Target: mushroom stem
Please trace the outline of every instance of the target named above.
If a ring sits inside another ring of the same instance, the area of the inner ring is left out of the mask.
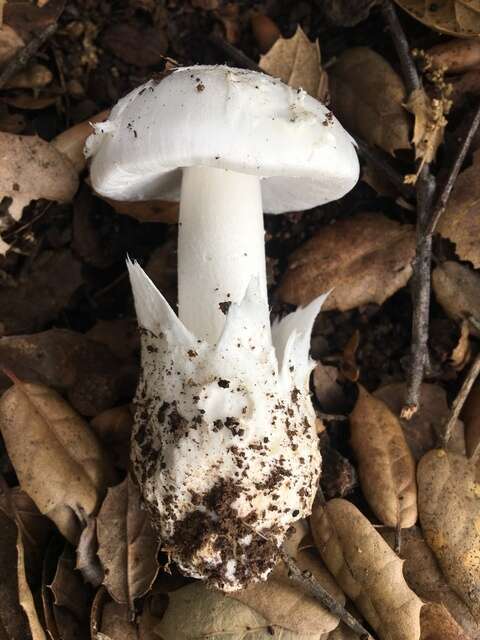
[[[251,280],[258,279],[259,292],[264,302],[262,325],[270,326],[267,292],[263,218],[260,179],[254,176],[223,169],[198,166],[184,168],[181,191],[178,249],[178,280],[179,318],[192,333],[212,344],[217,343],[224,326],[229,303],[241,301]]]

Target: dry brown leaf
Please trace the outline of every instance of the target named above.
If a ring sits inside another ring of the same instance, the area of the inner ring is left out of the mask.
[[[45,65],[39,64],[32,64],[32,65],[12,76],[4,86],[9,89],[38,89],[46,86],[53,80],[53,74]]]
[[[104,584],[113,599],[120,603],[128,604],[131,610],[134,611],[134,600],[143,595],[149,590],[158,572],[157,556],[160,544],[151,524],[147,511],[142,508],[139,490],[128,475],[121,484],[109,489],[97,518],[98,555],[105,570]]]
[[[279,294],[282,301],[298,305],[305,305],[321,294],[333,289],[323,305],[324,310],[346,310],[370,303],[382,304],[386,299],[406,284],[411,275],[415,248],[414,228],[410,225],[402,225],[378,213],[363,213],[336,222],[321,229],[289,257],[289,266],[280,284]]]
[[[99,319],[91,329],[85,334],[89,339],[102,344],[106,346],[112,354],[121,360],[125,361],[137,356],[140,351],[140,339],[138,329],[137,319],[125,317],[112,320],[107,320]]]
[[[78,179],[76,171],[68,159],[60,154],[51,144],[35,136],[21,136],[0,132],[0,162],[2,166],[2,171],[0,175],[0,197],[7,197],[12,199],[8,211],[15,220],[19,220],[23,212],[23,208],[33,200],[41,199],[63,202],[67,202],[72,199],[78,187]]]
[[[360,612],[376,632],[381,640],[420,640],[420,611],[423,603],[406,584],[402,571],[402,562],[390,548],[371,524],[353,504],[341,499],[330,500],[324,507],[318,506],[313,512],[311,518],[311,527],[315,542],[325,563],[347,596],[351,598]]]
[[[428,96],[422,87],[413,91],[409,96],[405,104],[405,108],[413,114],[415,118],[413,137],[412,141],[415,148],[415,157],[422,160],[417,171],[417,176],[424,163],[431,163],[435,158],[438,148],[443,141],[445,128],[447,123],[444,113],[443,102],[438,99],[433,99]]]
[[[405,87],[400,77],[386,60],[376,52],[366,47],[355,47],[344,52],[329,70],[329,75],[332,109],[345,127],[352,133],[360,136],[371,145],[375,145],[392,154],[397,150],[410,148],[410,129],[409,118],[403,106],[406,99]]]
[[[220,591],[208,589],[203,582],[196,582],[169,594],[169,605],[162,619],[154,630],[163,640],[243,640],[264,640],[272,636],[281,640],[324,640],[324,634],[316,631],[307,634],[294,632],[271,624],[261,615],[249,607],[235,599],[227,596]]]
[[[465,320],[461,322],[460,330],[460,334],[456,345],[450,354],[449,361],[452,367],[457,371],[461,371],[467,365],[471,358],[470,337],[470,324]]]
[[[292,633],[310,635],[329,633],[338,626],[338,618],[332,615],[310,596],[292,583],[288,576],[288,571],[284,563],[280,562],[269,577],[266,582],[254,584],[243,590],[229,594],[232,597],[253,609],[264,618],[274,628],[288,630]],[[302,571],[309,571],[335,600],[345,605],[345,598],[340,590],[331,577],[325,566],[316,553],[310,550],[298,551],[298,545],[294,545],[297,547],[294,554],[297,562]]]
[[[400,557],[404,560],[403,571],[407,584],[422,600],[437,603],[444,606],[456,620],[474,638],[480,637],[480,629],[464,603],[448,585],[432,552],[428,546],[419,527],[415,527],[402,531],[402,539]],[[384,529],[381,533],[391,547],[395,546],[395,535],[393,531]]]
[[[435,268],[432,275],[432,282],[435,296],[449,317],[459,321],[467,320],[471,334],[480,337],[480,273],[463,264],[452,261],[446,261]]]
[[[275,43],[281,36],[280,30],[275,22],[268,16],[257,11],[252,11],[250,19],[252,32],[261,54],[266,53]]]
[[[19,602],[24,610],[28,620],[30,632],[33,640],[47,640],[46,634],[41,623],[27,577],[26,569],[25,552],[20,532],[19,530],[17,541],[17,550],[18,558],[17,565],[18,587]]]
[[[22,38],[9,26],[0,22],[0,65],[5,65],[24,45]]]
[[[279,38],[268,52],[260,58],[259,65],[263,71],[280,79],[293,88],[302,89],[322,102],[326,100],[328,93],[328,77],[321,65],[321,55],[318,40],[312,43],[305,34],[299,25],[293,37],[287,39]]]
[[[142,222],[160,222],[170,224],[178,223],[179,209],[179,203],[161,200],[143,201],[130,202],[124,201],[117,201],[106,198],[102,198],[118,213],[128,215]]]
[[[471,37],[480,35],[480,7],[478,3],[467,0],[439,0],[436,2],[425,2],[425,0],[395,0],[400,6],[412,16],[427,26],[440,32],[459,37]]]
[[[473,164],[462,172],[457,179],[445,211],[438,224],[437,230],[440,235],[456,244],[456,254],[463,260],[471,262],[475,268],[480,268],[480,181],[478,175],[480,168],[480,150],[474,153]]]
[[[421,525],[427,542],[434,553],[450,586],[463,600],[476,620],[480,621],[480,486],[476,463],[460,455],[438,449],[428,452],[420,461],[417,472],[419,513]]]
[[[420,388],[420,407],[416,414],[409,420],[398,418],[407,442],[414,458],[418,462],[426,452],[435,447],[439,437],[443,434],[445,422],[450,417],[450,411],[445,390],[440,385],[423,383]],[[395,416],[399,416],[404,404],[404,400],[406,392],[406,387],[404,383],[392,383],[376,390],[372,396],[381,400],[388,406]],[[463,423],[458,419],[449,443],[449,450],[465,455],[465,444]]]
[[[34,501],[40,511],[52,519],[66,538],[74,544],[78,539],[84,517],[94,512],[112,474],[96,438],[82,418],[54,391],[42,385],[17,382],[0,398],[0,428],[5,442],[6,448],[22,487]]]
[[[129,446],[133,423],[133,419],[132,412],[129,405],[123,405],[105,411],[101,413],[92,420],[90,424],[104,446],[111,456],[114,466],[123,470],[127,470],[129,463]]]
[[[343,390],[339,383],[339,372],[337,368],[317,362],[313,374],[313,383],[316,397],[320,404],[323,411],[332,414],[341,414],[347,410],[348,404]]]
[[[421,614],[421,640],[471,640],[451,615],[445,607],[439,604],[430,603],[426,603],[422,609]]]
[[[358,461],[358,471],[362,490],[371,508],[380,521],[387,526],[407,528],[413,526],[417,519],[417,496],[415,476],[415,464],[398,419],[382,401],[369,394],[363,387],[359,385],[359,393],[356,405],[350,417],[351,433],[351,445]]]
[[[45,2],[25,2],[22,0],[8,0],[5,5],[4,10],[4,22],[14,29],[23,39],[26,42],[52,24],[56,23],[64,8],[65,0],[49,0],[45,5]]]
[[[461,416],[465,424],[465,436],[467,453],[469,457],[473,457],[477,455],[479,451],[480,439],[480,382],[477,381],[473,386],[469,394],[462,410]]]
[[[84,582],[90,584],[95,587],[99,587],[103,583],[104,572],[97,554],[98,547],[98,543],[96,535],[96,519],[93,517],[89,517],[87,523],[81,533],[76,551],[76,563],[75,568],[79,570],[83,576]]]
[[[58,151],[68,158],[79,174],[85,168],[86,164],[86,158],[84,152],[84,147],[86,139],[93,131],[91,123],[101,122],[107,119],[109,114],[109,110],[105,110],[93,116],[88,120],[75,125],[64,131],[53,139],[51,143]]]
[[[480,41],[477,39],[470,38],[468,39],[453,39],[436,45],[427,50],[428,57],[434,67],[444,69],[450,74],[462,73],[476,67],[480,64]]]

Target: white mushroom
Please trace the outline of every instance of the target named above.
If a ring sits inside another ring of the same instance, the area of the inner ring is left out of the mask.
[[[306,209],[342,197],[358,180],[358,162],[352,140],[327,108],[303,92],[263,74],[220,66],[180,68],[158,83],[150,81],[121,100],[87,142],[87,152],[92,155],[91,180],[97,193],[115,199],[180,199],[178,275],[179,310],[177,316],[137,263],[128,263],[142,337],[142,376],[137,393],[136,425],[132,443],[133,466],[165,548],[186,574],[207,580],[225,590],[234,590],[267,576],[275,561],[276,551],[291,524],[310,513],[320,471],[320,458],[308,385],[312,364],[308,354],[311,329],[324,297],[291,314],[270,329],[265,260],[263,214]]]

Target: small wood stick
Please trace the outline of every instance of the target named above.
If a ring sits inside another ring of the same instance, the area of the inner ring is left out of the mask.
[[[303,573],[293,558],[288,555],[284,550],[280,550],[280,555],[287,567],[289,572],[289,578],[295,583],[307,591],[313,597],[317,600],[329,611],[343,622],[351,629],[358,634],[361,640],[372,640],[372,637],[358,620],[347,611],[344,606],[333,598],[312,575],[309,571]]]
[[[475,359],[457,395],[453,403],[449,418],[446,423],[442,439],[442,446],[446,447],[450,439],[456,422],[471,389],[480,372],[480,354],[478,354]]]

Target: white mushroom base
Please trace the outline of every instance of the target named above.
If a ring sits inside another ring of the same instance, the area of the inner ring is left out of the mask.
[[[142,328],[142,376],[136,396],[136,421],[132,442],[133,467],[164,548],[187,576],[205,579],[222,590],[231,591],[266,578],[275,563],[278,549],[291,525],[310,514],[320,472],[320,459],[314,412],[309,395],[309,377],[313,363],[308,355],[312,326],[324,297],[289,315],[273,328],[273,347],[269,330],[257,322],[262,296],[257,281],[252,282],[240,304],[227,305],[225,328],[216,346],[198,339],[187,330],[140,267],[130,263],[129,267],[139,323]]]

